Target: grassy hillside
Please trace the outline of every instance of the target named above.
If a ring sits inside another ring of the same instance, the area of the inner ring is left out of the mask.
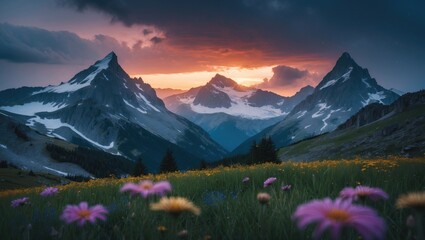
[[[399,155],[424,156],[425,150],[425,135],[422,134],[425,132],[425,105],[420,105],[405,111],[382,119],[367,125],[357,128],[353,127],[343,130],[339,130],[326,134],[285,147],[281,148],[278,153],[279,158],[283,160],[300,160],[304,161],[322,159],[336,159],[362,157],[377,157],[395,155]]]
[[[0,168],[0,191],[22,188],[27,188],[40,186],[53,185],[58,185],[64,183],[69,183],[70,181],[66,179],[61,177],[43,173],[35,173],[21,170],[13,168]]]
[[[150,175],[139,178],[113,179],[100,179],[82,183],[73,183],[59,187],[60,191],[56,196],[44,197],[38,195],[43,188],[35,188],[0,192],[0,210],[2,214],[0,229],[3,239],[177,239],[176,233],[185,228],[188,232],[188,239],[311,239],[313,227],[308,227],[306,231],[298,230],[291,217],[298,205],[314,199],[321,199],[327,197],[336,198],[340,190],[347,186],[365,185],[382,188],[389,194],[390,200],[384,201],[363,203],[374,208],[385,221],[388,228],[386,239],[404,239],[408,230],[405,225],[406,217],[410,214],[410,210],[399,210],[394,207],[395,201],[400,194],[422,190],[425,185],[425,159],[357,160],[330,161],[303,163],[287,162],[279,164],[266,164],[251,166],[224,168],[163,175]],[[202,213],[198,216],[186,213],[177,218],[166,214],[149,210],[149,203],[158,201],[158,198],[144,199],[138,196],[132,197],[118,191],[125,182],[136,182],[142,179],[169,180],[174,188],[170,195],[186,197],[201,209]],[[79,227],[75,224],[67,225],[58,218],[67,204],[76,204],[86,200],[90,204],[103,204],[110,212],[106,221]],[[31,204],[15,208],[10,207],[10,201],[20,197],[29,197]],[[255,196],[260,192],[267,192],[272,196],[269,205],[260,205]],[[267,188],[263,188],[263,181],[269,177],[276,177],[277,181]],[[346,231],[343,239],[359,239],[355,232]],[[292,184],[291,191],[283,191],[279,188],[284,184]],[[245,184],[241,182],[244,177],[250,177],[250,181]]]

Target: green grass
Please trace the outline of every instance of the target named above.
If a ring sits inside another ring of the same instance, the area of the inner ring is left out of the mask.
[[[47,185],[56,185],[62,182],[70,182],[67,179],[49,174],[42,173],[32,174],[28,171],[25,171],[13,168],[0,168],[0,191],[12,189],[33,187]]]
[[[164,213],[149,211],[149,203],[158,201],[157,197],[149,200],[131,196],[118,192],[123,183],[130,181],[136,182],[141,178],[119,179],[101,179],[84,183],[74,183],[61,187],[60,194],[46,198],[39,196],[40,188],[0,192],[0,210],[1,214],[0,225],[1,239],[177,239],[176,232],[185,229],[189,232],[188,239],[202,239],[208,235],[215,239],[310,239],[313,227],[309,227],[306,231],[298,230],[291,217],[297,206],[313,199],[321,199],[327,197],[335,198],[343,187],[361,184],[383,188],[390,196],[390,200],[366,203],[376,209],[385,220],[388,226],[387,239],[404,239],[408,231],[404,222],[410,211],[395,209],[394,204],[399,195],[407,192],[423,190],[425,185],[425,160],[392,159],[387,160],[362,161],[362,160],[301,163],[264,164],[248,167],[225,168],[143,177],[157,180],[168,179],[173,185],[172,196],[180,196],[188,198],[202,209],[200,217],[185,213],[177,219]],[[110,210],[107,221],[93,225],[89,224],[81,228],[74,225],[66,225],[58,218],[66,204],[77,204],[82,201],[88,201],[90,205],[101,203]],[[29,197],[32,204],[14,209],[10,207],[10,201],[23,196]],[[267,206],[260,205],[255,198],[258,192],[267,192],[273,197]],[[272,175],[279,180],[267,188],[263,188],[263,181]],[[279,188],[283,184],[292,184],[293,190],[283,193]],[[354,232],[348,231],[344,239],[360,239]],[[240,181],[248,175],[252,180],[245,185]],[[168,231],[162,232],[157,231],[158,226],[165,226]],[[59,233],[52,237],[52,229]]]

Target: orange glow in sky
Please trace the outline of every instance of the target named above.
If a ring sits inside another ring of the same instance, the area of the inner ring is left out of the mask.
[[[134,75],[131,77],[141,77],[145,82],[149,83],[152,87],[157,88],[191,89],[189,88],[200,86],[205,84],[217,73],[221,74],[234,80],[239,84],[249,86],[261,83],[264,78],[269,78],[273,75],[272,68],[274,66],[264,66],[266,67],[252,68],[250,69],[234,67],[218,67],[216,72],[203,71],[197,72],[181,73],[159,74],[152,74]]]

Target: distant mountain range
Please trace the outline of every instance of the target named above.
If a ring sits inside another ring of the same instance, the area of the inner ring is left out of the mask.
[[[256,134],[265,128],[280,121],[300,102],[313,92],[314,87],[308,86],[303,88],[296,94],[292,97],[283,97],[272,92],[266,91],[259,89],[242,86],[238,84],[233,80],[224,76],[217,74],[208,83],[203,86],[191,89],[184,93],[178,94],[165,98],[164,101],[168,109],[190,120],[200,126],[210,134],[212,138],[228,150],[232,150],[248,138]]]
[[[425,90],[417,92],[405,94],[389,106],[378,103],[374,103],[365,107],[338,127],[335,131],[279,149],[279,158],[283,160],[306,161],[325,159],[338,159],[360,157],[372,158],[370,157],[404,156],[409,157],[414,156],[419,157],[423,157],[425,152],[425,109]]]
[[[282,147],[309,137],[311,137],[335,130],[337,126],[343,123],[362,108],[372,103],[380,103],[388,105],[395,101],[399,95],[378,85],[377,81],[371,77],[367,69],[360,67],[351,57],[348,53],[343,53],[336,63],[334,67],[315,88],[313,93],[295,107],[292,110],[283,120],[267,128],[251,138],[247,140],[235,149],[232,154],[247,153],[253,141],[258,141],[263,137],[267,136],[271,137],[277,147]]]
[[[160,99],[164,99],[169,96],[186,92],[186,90],[177,89],[169,88],[156,88],[154,89],[156,93],[156,94]]]
[[[173,150],[179,169],[187,169],[199,166],[201,160],[212,161],[219,159],[226,154],[226,150],[219,145],[201,128],[189,121],[167,110],[162,100],[157,97],[155,91],[140,79],[133,79],[119,66],[116,54],[112,52],[103,59],[98,61],[93,65],[77,74],[69,81],[56,86],[38,87],[27,87],[5,90],[0,92],[0,111],[17,121],[21,122],[43,134],[79,145],[93,147],[117,155],[121,155],[133,160],[142,158],[145,164],[151,172],[157,171],[159,164],[167,149]]]

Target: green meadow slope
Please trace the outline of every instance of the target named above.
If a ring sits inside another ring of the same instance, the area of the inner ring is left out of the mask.
[[[332,132],[299,142],[295,144],[282,148],[278,151],[278,155],[281,160],[306,161],[325,159],[349,159],[359,157],[364,157],[368,158],[373,157],[399,156],[410,157],[414,156],[423,158],[425,151],[425,105],[419,104],[405,108],[400,111],[396,111],[397,106],[388,111],[381,104],[380,117],[377,121],[373,119],[369,121],[365,120],[365,125],[359,124],[361,118],[369,115],[373,115],[374,111],[370,111],[363,114],[360,112],[351,119],[343,126]]]

